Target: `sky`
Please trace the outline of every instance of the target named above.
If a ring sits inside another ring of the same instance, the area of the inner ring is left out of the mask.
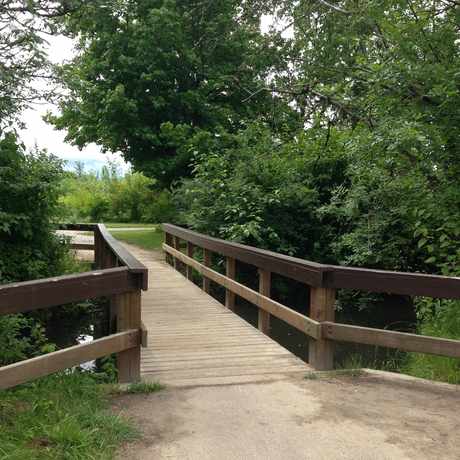
[[[85,169],[88,171],[92,170],[99,171],[108,159],[117,163],[121,172],[125,172],[129,170],[129,164],[123,161],[120,153],[102,153],[101,148],[95,144],[91,144],[81,150],[64,141],[66,132],[56,130],[50,125],[44,122],[42,118],[49,110],[57,114],[56,107],[50,104],[41,104],[34,105],[23,113],[22,120],[26,124],[26,128],[20,131],[22,140],[28,149],[32,149],[36,145],[40,148],[45,148],[51,153],[67,161],[66,168],[71,170],[75,161],[82,161],[85,165]],[[71,58],[73,54],[73,43],[71,39],[61,36],[46,38],[49,43],[48,52],[50,60],[54,63],[61,63]],[[37,88],[41,83],[37,82]]]

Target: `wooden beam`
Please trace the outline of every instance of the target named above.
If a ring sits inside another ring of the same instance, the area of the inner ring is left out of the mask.
[[[141,290],[137,291],[118,295],[116,300],[117,312],[117,327],[119,332],[132,329],[141,330]],[[119,383],[135,382],[140,380],[140,346],[119,352],[117,357],[118,379]]]
[[[186,244],[186,248],[187,256],[193,258],[194,254],[194,251],[195,247],[192,243],[188,242]],[[192,267],[187,265],[186,268],[186,275],[187,279],[192,280],[193,272],[193,271]]]
[[[323,272],[328,270],[328,266],[296,258],[257,248],[215,238],[173,225],[169,224],[162,224],[164,231],[190,242],[201,248],[224,255],[272,272],[312,285],[321,285],[323,278]]]
[[[70,245],[71,249],[80,250],[93,250],[95,249],[95,245],[90,243],[71,243]]]
[[[271,273],[266,270],[259,269],[259,293],[266,297],[271,297]],[[258,327],[264,334],[269,335],[270,329],[270,313],[259,308],[258,313]]]
[[[289,324],[297,329],[314,338],[319,338],[321,333],[319,323],[257,292],[209,268],[171,247],[163,243],[163,249],[186,264],[190,265],[205,277],[217,283],[230,290],[240,297],[244,298],[255,305]]]
[[[454,340],[394,331],[362,327],[330,322],[325,322],[321,324],[324,336],[331,340],[358,343],[399,349],[406,351],[460,358],[460,340]]]
[[[417,273],[410,273],[328,265],[305,260],[280,254],[274,252],[215,238],[170,224],[163,224],[163,229],[172,234],[203,248],[235,259],[307,284],[316,287],[357,289],[372,292],[381,292],[414,296],[427,296],[437,298],[445,298],[460,299],[460,277],[450,277]]]
[[[208,249],[203,249],[203,262],[204,266],[208,267],[211,266],[211,253]],[[209,294],[210,292],[210,280],[206,277],[204,275],[202,271],[201,273],[203,276],[202,284],[202,288],[205,292]]]
[[[335,317],[334,302],[335,304],[335,290],[331,289],[310,287],[310,317],[315,320],[321,323],[325,321],[334,321]],[[334,355],[332,342],[323,338],[309,341],[309,364],[317,370],[329,370],[333,369],[333,359]]]
[[[129,268],[130,272],[139,274],[140,284],[140,288],[147,291],[148,285],[148,269],[135,257],[116,239],[109,233],[104,224],[97,224],[97,229],[94,233],[100,235],[104,241],[107,250],[111,251],[120,262],[120,264]]]
[[[174,236],[173,239],[173,244],[175,249],[179,251],[180,251],[180,238],[176,236]],[[173,257],[173,263],[174,269],[178,270],[179,268],[179,266],[177,258]]]
[[[141,345],[143,348],[147,348],[148,346],[148,330],[143,321],[141,321],[141,329],[140,327],[141,333]]]
[[[137,274],[131,273],[127,267],[119,267],[51,278],[9,284],[0,286],[0,315],[25,312],[87,299],[108,296],[138,289],[139,282]]]
[[[324,278],[324,286],[336,288],[357,289],[372,292],[379,292],[413,296],[424,296],[436,298],[445,298],[460,299],[460,277],[452,277],[415,273],[398,272],[392,271],[358,268],[352,267],[330,266],[330,270]]]
[[[139,330],[128,330],[119,333],[95,340],[91,342],[78,345],[37,357],[5,366],[0,367],[0,389],[5,389],[41,377],[78,365],[82,363],[106,356],[111,354],[138,347],[139,341]]]
[[[235,259],[230,257],[226,257],[226,276],[231,279],[236,279],[236,263]],[[235,293],[228,289],[226,289],[225,294],[225,306],[232,311],[236,310],[235,309]]]
[[[80,231],[93,231],[97,228],[97,224],[77,223],[61,223],[56,226],[59,230]]]

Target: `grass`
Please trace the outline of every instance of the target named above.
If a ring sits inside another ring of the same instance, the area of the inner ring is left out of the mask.
[[[143,223],[120,223],[108,222],[104,222],[105,226],[112,229],[115,228],[157,228],[159,224]]]
[[[56,374],[10,390],[0,391],[0,459],[11,460],[59,460],[104,460],[112,458],[116,449],[122,443],[139,437],[137,431],[127,420],[110,412],[109,401],[109,394],[103,385],[99,385],[87,374],[75,372]]]
[[[364,371],[360,369],[336,369],[338,370],[324,371],[312,371],[306,374],[304,378],[307,380],[314,380],[331,378],[344,376],[347,377],[359,377],[365,375]]]
[[[118,239],[124,242],[135,245],[148,250],[153,250],[160,249],[164,239],[164,235],[162,230],[158,228],[150,230],[128,231],[124,232],[120,231],[113,232],[113,236]]]
[[[125,388],[117,386],[113,392],[115,394],[145,394],[154,393],[164,389],[165,386],[157,382],[135,382],[137,383],[132,383],[125,387]]]

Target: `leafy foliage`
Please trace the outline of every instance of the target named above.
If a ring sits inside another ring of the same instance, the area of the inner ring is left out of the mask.
[[[75,221],[108,222],[112,221],[121,222],[158,222],[170,220],[174,217],[175,211],[171,202],[170,193],[165,190],[158,190],[155,186],[155,181],[138,172],[129,173],[124,176],[119,176],[115,166],[110,164],[103,168],[100,175],[92,172],[86,173],[82,171],[74,173],[67,173],[61,184],[61,194],[59,200],[63,207],[63,215],[68,220]]]
[[[59,28],[59,21],[68,14],[77,10],[82,1],[78,0],[55,1],[51,0],[1,0],[0,5],[0,130],[18,120],[19,112],[31,103],[40,99],[50,97],[54,91],[52,70],[44,50],[46,45],[45,34],[55,34]],[[37,81],[41,83],[38,89]],[[35,78],[35,84],[31,83]]]
[[[62,171],[60,160],[41,152],[26,154],[13,133],[6,133],[0,140],[0,283],[28,280],[60,274],[65,270],[66,247],[53,232],[53,221],[59,214],[58,200],[60,175]]]
[[[209,1],[157,0],[124,0],[107,6],[96,2],[86,8],[85,13],[74,16],[68,23],[68,32],[79,37],[81,51],[72,63],[61,67],[60,76],[70,93],[61,102],[61,116],[48,118],[58,129],[68,129],[67,139],[81,147],[90,142],[97,142],[107,150],[122,152],[126,160],[167,187],[175,179],[189,174],[190,151],[186,147],[187,141],[200,130],[213,130],[221,128],[232,132],[243,126],[246,120],[271,111],[270,97],[265,93],[253,94],[270,70],[267,60],[270,52],[259,30],[258,17],[243,10],[242,2],[231,0]]]

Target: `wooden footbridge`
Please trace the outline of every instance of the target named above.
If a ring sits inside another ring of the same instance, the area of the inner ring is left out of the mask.
[[[255,248],[217,239],[169,224],[164,224],[166,261],[155,253],[121,245],[102,224],[63,225],[67,229],[94,233],[94,243],[74,243],[75,249],[94,250],[94,270],[90,272],[0,286],[0,314],[17,313],[100,297],[109,297],[111,307],[112,335],[0,368],[0,388],[6,388],[113,353],[117,354],[119,380],[124,383],[142,378],[182,386],[208,384],[252,382],[290,375],[303,375],[309,370],[329,370],[334,366],[334,341],[345,341],[460,358],[460,341],[335,323],[334,306],[336,290],[342,288],[427,297],[460,299],[460,278],[371,270],[319,264]],[[271,298],[271,276],[272,272],[308,285],[310,290],[309,316],[298,313]],[[304,333],[309,343],[308,365],[268,337],[271,315],[276,317]],[[258,328],[254,328],[234,313],[236,295],[258,307]],[[237,281],[237,261],[258,267],[259,290],[255,290]],[[211,282],[225,287],[225,306],[209,295]],[[225,273],[221,273],[213,263],[213,253],[225,257]],[[201,275],[201,287],[191,282],[195,272]]]

